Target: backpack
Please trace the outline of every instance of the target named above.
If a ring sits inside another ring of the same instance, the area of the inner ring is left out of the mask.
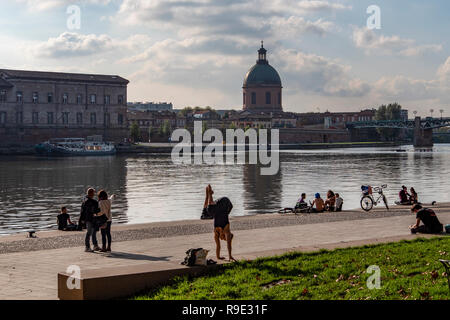
[[[195,266],[197,262],[197,255],[203,252],[202,257],[203,255],[206,260],[206,256],[208,252],[202,248],[192,249],[194,248],[192,248],[186,251],[186,256],[183,262],[181,262],[182,265],[191,266]],[[204,251],[206,251],[206,255],[205,256]]]

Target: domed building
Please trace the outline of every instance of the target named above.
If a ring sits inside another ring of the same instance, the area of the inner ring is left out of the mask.
[[[243,85],[243,110],[253,112],[274,113],[283,111],[282,106],[282,84],[281,79],[276,69],[269,65],[267,58],[267,51],[261,42],[261,47],[258,51],[258,59],[256,63],[246,74]]]

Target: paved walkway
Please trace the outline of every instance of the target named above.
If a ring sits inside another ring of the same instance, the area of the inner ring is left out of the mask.
[[[113,245],[114,252],[110,254],[90,253],[83,253],[83,247],[68,248],[0,254],[0,299],[57,299],[57,273],[64,271],[71,265],[79,265],[82,270],[86,268],[93,269],[117,266],[127,266],[147,263],[163,265],[169,261],[178,263],[183,260],[185,251],[192,247],[203,247],[211,250],[214,257],[214,245],[212,234],[208,233],[199,234],[118,242]],[[398,216],[351,221],[343,221],[275,227],[261,229],[241,230],[234,231],[234,252],[236,258],[251,258],[285,252],[291,250],[308,250],[339,247],[383,241],[415,238],[409,233],[408,226],[415,220],[413,215]],[[450,223],[450,206],[438,210],[441,223]]]

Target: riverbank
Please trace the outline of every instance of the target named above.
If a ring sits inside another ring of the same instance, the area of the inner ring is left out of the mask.
[[[212,234],[212,221],[194,221],[190,222],[176,222],[134,226],[113,226],[113,252],[104,254],[98,253],[85,253],[83,243],[84,233],[77,234],[79,242],[67,242],[68,248],[64,239],[75,241],[72,234],[53,231],[48,233],[40,232],[37,239],[26,239],[24,234],[0,238],[1,245],[23,248],[0,254],[0,299],[57,299],[57,273],[66,271],[69,266],[78,265],[82,271],[94,269],[100,271],[106,268],[132,268],[146,265],[161,270],[179,265],[183,260],[187,249],[203,247],[213,253],[214,245]],[[435,237],[423,235],[412,235],[407,226],[415,222],[415,218],[406,207],[396,207],[388,214],[381,208],[369,213],[360,213],[354,216],[358,220],[346,220],[327,222],[328,214],[293,216],[277,216],[273,215],[232,218],[231,224],[234,235],[233,248],[233,256],[241,261],[284,254],[288,252],[309,252],[324,249],[343,248],[370,244]],[[434,207],[442,223],[450,223],[450,202]],[[42,240],[55,244],[58,249],[46,249]],[[296,219],[313,219],[304,223],[292,224]],[[165,228],[166,232],[158,235],[158,228]],[[188,235],[183,235],[185,228],[190,230]],[[202,229],[198,231],[198,225],[202,225]],[[137,235],[141,240],[134,240]],[[214,254],[209,255],[214,259]]]
[[[393,147],[405,144],[405,142],[345,142],[341,143],[315,143],[293,144],[281,144],[279,147],[280,150],[314,150],[329,149],[346,148]],[[140,143],[132,145],[117,145],[117,154],[170,154],[177,143]],[[37,155],[34,146],[30,145],[20,146],[22,145],[14,145],[12,146],[0,146],[0,156],[17,155],[17,156],[26,155]],[[205,148],[208,143],[204,142],[203,148]],[[224,150],[227,145],[223,145]],[[248,146],[246,148],[248,151]]]
[[[324,223],[374,219],[407,216],[414,222],[408,206],[393,206],[389,212],[383,208],[376,208],[369,212],[365,212],[359,209],[355,210],[346,210],[342,212],[326,212],[318,214],[264,214],[236,217],[230,216],[230,221],[233,230],[251,230],[298,225],[311,225]],[[112,230],[112,236],[115,242],[142,240],[160,238],[169,238],[175,236],[185,236],[210,233],[212,229],[212,220],[184,220],[179,221],[139,224],[114,224]],[[26,252],[38,250],[43,250],[78,247],[83,244],[85,232],[67,232],[55,230],[37,232],[37,238],[32,239],[26,238],[29,233],[25,232],[16,234],[0,236],[0,254],[18,252]],[[439,214],[450,214],[450,203],[443,203],[436,206],[430,206]]]

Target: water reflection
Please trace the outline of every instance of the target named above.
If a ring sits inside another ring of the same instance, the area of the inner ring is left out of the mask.
[[[0,234],[11,233],[30,228],[47,229],[55,227],[55,218],[61,205],[66,205],[76,221],[86,187],[104,188],[118,196],[112,208],[115,223],[137,223],[191,219],[196,219],[200,216],[205,194],[205,186],[211,182],[216,197],[228,196],[234,204],[233,215],[245,215],[277,211],[281,207],[294,206],[300,194],[306,192],[310,201],[314,193],[320,192],[324,197],[328,188],[340,193],[344,200],[344,208],[355,208],[359,206],[361,184],[389,184],[386,193],[390,204],[397,200],[400,185],[414,186],[422,201],[450,201],[450,145],[435,146],[435,153],[396,152],[392,149],[377,149],[373,148],[318,151],[284,151],[280,153],[280,171],[275,176],[260,176],[260,165],[241,164],[229,165],[174,165],[169,155],[135,156],[122,156],[102,158],[72,158],[52,159],[32,157],[0,157]]]

